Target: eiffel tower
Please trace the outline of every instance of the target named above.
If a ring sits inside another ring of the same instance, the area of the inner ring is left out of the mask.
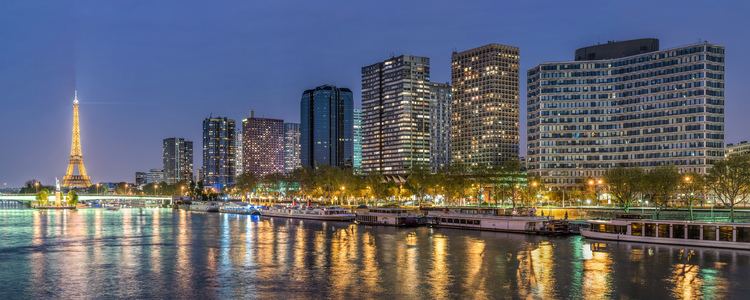
[[[84,165],[80,138],[79,117],[79,102],[77,96],[77,90],[75,93],[73,104],[73,116],[72,139],[69,164],[65,175],[63,178],[63,186],[75,188],[86,188],[90,186],[91,182],[88,176]],[[75,175],[75,169],[78,168],[78,175]]]

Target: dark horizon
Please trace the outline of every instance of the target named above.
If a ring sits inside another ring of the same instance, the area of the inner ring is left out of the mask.
[[[385,1],[351,4],[340,0],[328,5],[299,1],[282,1],[260,4],[235,1],[228,5],[190,1],[137,2],[129,1],[102,2],[79,0],[40,4],[27,1],[7,1],[0,6],[0,37],[6,43],[0,51],[0,88],[3,92],[0,139],[5,147],[0,148],[0,188],[18,186],[35,177],[47,185],[64,174],[69,152],[73,90],[79,91],[84,161],[93,182],[132,181],[135,172],[161,167],[162,138],[184,137],[194,142],[195,167],[201,166],[201,122],[208,115],[229,117],[238,122],[254,110],[257,117],[281,118],[288,122],[299,122],[299,101],[304,91],[325,84],[352,89],[355,107],[360,107],[360,68],[401,53],[430,57],[432,82],[450,82],[450,52],[460,51],[495,42],[520,47],[521,153],[525,153],[526,70],[543,62],[573,60],[575,49],[616,40],[658,38],[662,50],[706,40],[726,47],[726,144],[750,139],[750,121],[742,115],[750,110],[748,82],[750,65],[750,42],[741,35],[749,24],[743,13],[750,10],[749,3],[689,1],[603,3],[599,1],[514,3],[480,1],[456,6],[454,1],[395,2]]]

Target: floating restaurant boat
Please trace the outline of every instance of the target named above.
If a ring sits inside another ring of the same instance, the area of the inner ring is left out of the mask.
[[[238,214],[247,215],[260,215],[260,212],[257,206],[250,205],[243,203],[237,204],[227,204],[219,208],[219,212],[224,213]]]
[[[690,221],[668,220],[622,219],[589,221],[590,227],[581,229],[581,235],[587,238],[594,239],[607,240],[676,245],[750,250],[750,223],[702,222]]]
[[[293,218],[318,220],[337,221],[351,221],[355,219],[355,215],[347,210],[336,206],[324,207],[291,206],[284,206],[279,205],[261,209],[260,212],[261,216]]]
[[[506,215],[504,209],[484,208],[445,208],[441,209],[431,209],[427,210],[427,215],[434,226],[440,227],[507,232],[543,234],[569,234],[568,222],[563,220],[554,220],[547,217],[525,216]]]
[[[189,205],[188,210],[192,211],[205,212],[219,212],[219,204],[216,202],[211,201],[209,202],[193,202]]]
[[[356,217],[355,221],[359,224],[372,225],[384,225],[404,227],[413,226],[420,226],[426,224],[426,218],[423,214],[419,214],[414,211],[402,208],[360,208],[356,210]]]

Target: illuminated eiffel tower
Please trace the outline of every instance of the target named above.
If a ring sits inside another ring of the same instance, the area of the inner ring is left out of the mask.
[[[73,104],[73,116],[72,139],[70,155],[70,159],[66,173],[63,179],[63,187],[84,188],[91,186],[91,182],[88,176],[83,162],[83,158],[80,138],[79,117],[79,102],[77,96],[77,90],[75,93]],[[78,175],[75,175],[75,169],[78,168]]]

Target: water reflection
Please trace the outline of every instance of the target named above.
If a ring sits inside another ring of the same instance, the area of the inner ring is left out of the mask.
[[[584,250],[583,259],[584,257],[583,270],[583,296],[588,299],[605,299],[610,297],[612,292],[611,277],[613,275],[612,266],[613,262],[610,254],[606,249],[605,244],[600,244],[594,243],[585,245],[583,249]]]
[[[749,292],[749,286],[737,282],[750,277],[750,254],[745,252],[589,241],[580,237],[552,238],[512,234],[427,228],[401,228],[359,226],[352,224],[199,213],[181,211],[123,209],[117,212],[100,210],[58,211],[33,211],[17,214],[0,213],[0,299],[19,298],[77,298],[94,297],[165,298],[324,298],[342,299],[375,298],[413,299],[485,299],[508,298],[546,299],[581,298],[595,299],[618,298],[649,298],[668,299],[724,298]]]

